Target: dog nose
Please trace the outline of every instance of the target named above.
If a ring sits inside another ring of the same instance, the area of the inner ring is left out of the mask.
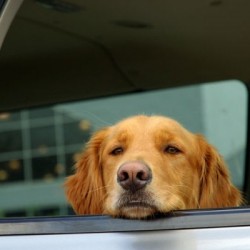
[[[117,173],[117,180],[119,184],[124,188],[122,189],[133,191],[131,192],[135,192],[140,189],[141,189],[145,186],[151,181],[152,177],[151,171],[149,167],[143,163],[135,161],[136,162],[128,162],[123,164],[119,169]]]

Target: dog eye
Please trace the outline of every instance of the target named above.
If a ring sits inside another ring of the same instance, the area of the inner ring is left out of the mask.
[[[177,147],[173,146],[167,146],[164,151],[165,152],[171,154],[177,154],[181,152]]]
[[[124,151],[122,147],[118,147],[114,149],[113,149],[110,154],[115,156],[120,154],[124,152],[122,151]]]

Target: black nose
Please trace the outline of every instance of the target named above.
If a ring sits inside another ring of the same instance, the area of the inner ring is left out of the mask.
[[[132,162],[128,162],[123,164],[119,169],[117,173],[117,180],[119,184],[124,188],[122,189],[133,191],[131,192],[136,192],[137,190],[141,189],[145,186],[151,181],[152,177],[151,171],[149,167],[143,163],[139,161],[134,161]]]

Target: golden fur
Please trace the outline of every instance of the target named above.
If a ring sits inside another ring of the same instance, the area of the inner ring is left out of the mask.
[[[65,184],[67,197],[77,214],[107,214],[130,218],[143,218],[159,212],[163,213],[175,210],[186,209],[213,208],[239,206],[242,201],[241,193],[233,186],[230,180],[228,170],[223,160],[214,147],[208,144],[202,136],[193,134],[184,128],[178,123],[170,118],[159,116],[145,116],[141,115],[128,118],[115,125],[103,129],[94,134],[90,140],[76,165],[75,174],[67,178]]]

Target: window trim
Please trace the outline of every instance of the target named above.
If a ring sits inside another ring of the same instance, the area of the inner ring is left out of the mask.
[[[197,210],[175,211],[174,213],[161,216],[157,216],[153,219],[143,220],[138,220],[115,218],[106,215],[88,216],[76,216],[54,217],[26,218],[22,218],[0,219],[0,235],[33,235],[56,234],[67,234],[90,233],[128,232],[169,230],[215,228],[245,226],[250,226],[250,208],[242,208],[215,209],[205,210]]]
[[[247,122],[246,141],[246,145],[245,164],[245,169],[244,174],[245,172],[244,180],[243,191],[245,195],[245,200],[247,204],[250,204],[250,153],[249,155],[250,149],[250,99],[249,95],[250,91],[250,88],[248,84],[245,84],[245,86],[247,90],[248,97],[247,104]]]
[[[0,31],[1,29],[0,38],[0,50],[2,45],[2,44],[9,28],[18,10],[23,2],[23,0],[4,0],[0,2]]]

